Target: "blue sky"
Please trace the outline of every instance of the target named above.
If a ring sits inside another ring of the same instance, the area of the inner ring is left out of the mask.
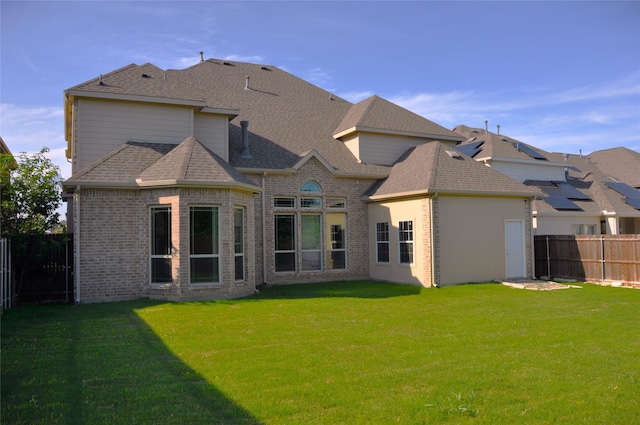
[[[142,1],[134,2],[98,1],[1,1],[0,134],[13,152],[35,152],[45,145],[52,150],[50,157],[61,167],[63,178],[69,178],[70,168],[64,158],[63,90],[131,63],[141,64],[150,62],[162,68],[184,68],[198,62],[200,50],[205,57],[275,65],[355,103],[375,93],[450,129],[459,124],[483,128],[487,119],[493,132],[500,123],[502,133],[548,151],[578,153],[623,146],[640,152],[640,1],[590,1],[518,2],[454,1],[450,2],[308,1],[286,2],[263,1],[207,2]]]

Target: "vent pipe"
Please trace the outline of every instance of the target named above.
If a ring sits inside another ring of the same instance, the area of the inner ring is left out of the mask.
[[[488,120],[485,120],[485,132],[488,133]]]
[[[249,85],[250,81],[250,77],[248,75],[246,78],[245,86],[245,90],[249,90],[250,89]]]
[[[251,158],[251,155],[249,149],[248,132],[248,128],[249,122],[247,121],[241,121],[240,123],[242,130],[242,135],[243,145],[241,155],[242,158]]]
[[[99,79],[99,85],[102,86],[106,84],[103,81],[103,76],[104,75],[100,74]]]
[[[497,135],[500,135],[500,124],[498,124],[497,127]]]
[[[200,56],[200,62],[203,62],[204,60],[204,56],[203,58],[204,52],[202,51],[199,52]]]

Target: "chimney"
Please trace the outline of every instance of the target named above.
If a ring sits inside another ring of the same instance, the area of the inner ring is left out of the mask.
[[[203,62],[204,61],[204,57],[203,56],[204,52],[202,51],[198,52],[200,53],[200,62]]]
[[[248,132],[248,128],[249,122],[247,121],[241,121],[240,123],[242,130],[242,135],[243,145],[241,155],[242,158],[251,158],[251,155],[249,149]]]

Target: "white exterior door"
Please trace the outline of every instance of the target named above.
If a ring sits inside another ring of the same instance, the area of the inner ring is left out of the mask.
[[[526,276],[525,269],[525,248],[524,225],[524,221],[520,220],[505,220],[506,256],[506,278],[520,278]]]

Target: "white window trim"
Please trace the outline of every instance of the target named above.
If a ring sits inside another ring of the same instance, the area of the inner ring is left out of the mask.
[[[398,264],[402,266],[412,266],[415,262],[415,231],[413,223],[414,223],[414,220],[402,220],[398,222]],[[411,262],[402,262],[401,248],[402,244],[406,244],[411,242]],[[400,237],[400,233],[406,231],[401,229],[401,223],[411,223],[411,240],[402,241]]]

